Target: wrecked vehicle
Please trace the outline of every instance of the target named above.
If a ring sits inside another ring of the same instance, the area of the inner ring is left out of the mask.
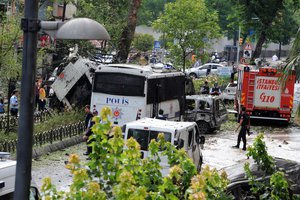
[[[257,199],[255,195],[251,191],[250,180],[246,178],[244,170],[244,164],[240,163],[226,168],[224,169],[228,176],[227,176],[231,183],[227,187],[227,192],[233,195],[235,200],[248,199]],[[280,158],[274,158],[275,163],[276,171],[283,171],[287,180],[289,184],[290,195],[294,194],[295,195],[300,195],[300,163],[293,161]],[[252,161],[250,164],[250,168],[252,173],[256,177],[256,181],[260,182],[269,183],[271,175],[267,175],[264,171],[258,169],[257,164]]]
[[[58,100],[71,109],[73,105],[79,106],[83,106],[89,104],[90,104],[91,95],[92,87],[92,73],[96,68],[97,64],[91,60],[83,58],[80,58],[73,63],[71,61],[58,76],[55,80],[51,86],[53,89]]]
[[[198,126],[201,133],[202,134],[206,134],[211,132],[212,130],[220,128],[221,124],[227,121],[228,117],[227,109],[226,108],[223,102],[221,97],[217,96],[205,95],[192,95],[190,96],[186,96],[186,109],[184,119],[184,121],[189,121],[196,122]]]

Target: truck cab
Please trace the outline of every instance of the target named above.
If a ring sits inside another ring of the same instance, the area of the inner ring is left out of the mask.
[[[197,168],[197,171],[200,171],[203,159],[201,148],[205,142],[205,138],[202,136],[200,134],[197,124],[193,122],[179,122],[162,120],[158,119],[148,118],[144,118],[139,120],[127,123],[123,126],[123,130],[125,130],[125,141],[132,137],[140,144],[141,148],[141,153],[142,158],[147,158],[150,153],[148,147],[152,139],[157,139],[159,133],[163,133],[165,137],[165,140],[178,148],[184,148],[194,163]],[[164,176],[168,174],[169,170],[168,160],[166,156],[161,156],[162,173]]]
[[[226,108],[223,102],[221,97],[217,96],[205,95],[192,95],[190,96],[186,96],[186,109],[184,119],[184,121],[187,121],[196,122],[199,128],[201,134],[205,134],[210,133],[211,130],[220,128],[221,124],[227,121],[228,117],[227,109]]]

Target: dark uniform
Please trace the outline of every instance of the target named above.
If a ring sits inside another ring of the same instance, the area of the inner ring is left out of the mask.
[[[242,139],[243,143],[243,150],[246,150],[246,134],[248,130],[249,126],[249,115],[245,112],[244,111],[241,117],[241,120],[243,120],[242,122],[240,131],[238,135],[237,146],[235,147],[239,148],[240,142]]]
[[[203,85],[201,89],[201,94],[209,94],[209,86],[207,85]]]
[[[89,137],[92,133],[91,128],[93,124],[92,120],[93,116],[93,114],[89,112],[89,113],[86,114],[85,121],[85,129],[89,131],[87,131],[85,132],[85,136]],[[87,145],[87,150],[85,154],[83,155],[88,155],[92,152],[92,148],[89,146],[90,142],[88,138],[86,141]]]

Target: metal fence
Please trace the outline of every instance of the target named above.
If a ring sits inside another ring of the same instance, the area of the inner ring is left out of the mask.
[[[35,113],[34,116],[34,123],[37,123],[45,121],[52,116],[56,114],[53,110],[47,110],[43,111],[40,111]],[[2,129],[6,129],[8,124],[8,117],[7,115],[4,115],[0,116],[0,130]],[[10,115],[9,122],[9,127],[14,127],[18,125],[18,118],[11,116]]]
[[[34,134],[33,139],[33,146],[42,146],[42,145],[50,143],[51,144],[56,141],[61,141],[66,138],[70,138],[74,136],[82,134],[84,130],[84,122],[78,122],[76,123],[64,126],[54,129],[40,133]],[[8,152],[12,152],[11,153],[16,151],[17,143],[17,139],[13,140],[5,141],[0,141],[0,151]]]

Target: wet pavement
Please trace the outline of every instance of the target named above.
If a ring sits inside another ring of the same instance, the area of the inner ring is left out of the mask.
[[[239,149],[231,147],[237,144],[237,138],[238,132],[228,131],[227,132],[212,134],[206,136],[206,143],[203,152],[204,161],[204,165],[208,165],[217,169],[221,169],[238,163],[245,162],[247,159],[246,152],[241,149],[242,145],[242,141]],[[300,162],[300,128],[277,128],[269,130],[264,131],[265,138],[264,140],[266,144],[269,155],[296,161]],[[252,145],[256,136],[257,136],[258,132],[257,132],[247,137],[247,146]]]
[[[205,136],[206,140],[203,151],[204,166],[208,165],[219,170],[226,167],[239,163],[244,163],[247,159],[246,152],[241,149],[232,148],[236,143],[238,133],[233,131],[227,130],[223,130]],[[64,150],[52,153],[37,160],[33,161],[32,176],[39,188],[42,184],[42,178],[47,177],[51,177],[52,181],[56,185],[58,190],[66,190],[72,181],[72,177],[67,169],[65,169],[65,164],[64,162],[68,160],[68,155],[72,153],[76,153],[80,156],[82,161],[86,163],[86,156],[82,156],[86,149],[85,143],[83,143]],[[300,127],[263,127],[257,126],[252,129],[255,133],[247,137],[247,146],[252,145],[255,137],[257,136],[258,132],[264,132],[265,136],[265,142],[267,146],[269,154],[273,156],[292,160],[300,162]],[[233,124],[232,130],[234,130],[235,124]],[[242,147],[242,142],[240,146]]]

